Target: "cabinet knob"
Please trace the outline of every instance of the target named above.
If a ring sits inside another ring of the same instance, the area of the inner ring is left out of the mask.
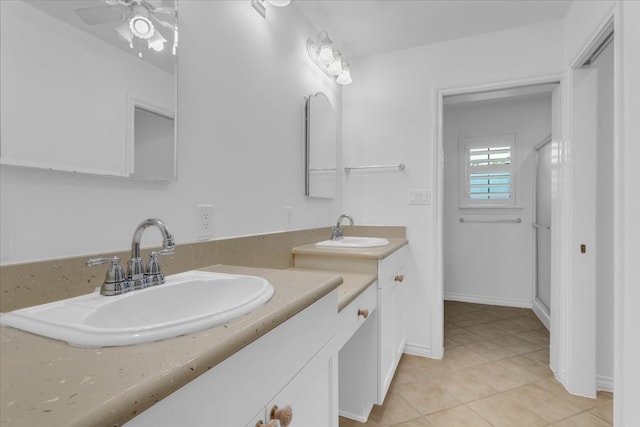
[[[293,416],[292,410],[291,406],[288,405],[280,410],[277,405],[274,405],[272,409],[271,408],[270,418],[272,421],[276,420],[280,423],[280,427],[287,427],[291,423]]]
[[[404,278],[404,274],[399,274],[395,276],[394,281],[397,282],[403,282]]]
[[[361,316],[366,319],[367,318],[369,314],[369,310],[367,309],[359,309],[357,315],[360,316]]]
[[[278,427],[277,425],[277,421],[275,420],[270,421],[268,424],[265,424],[261,419],[256,425],[256,427]]]

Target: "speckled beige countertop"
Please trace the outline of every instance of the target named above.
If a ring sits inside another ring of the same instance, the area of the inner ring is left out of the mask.
[[[337,288],[338,298],[338,311],[340,311],[347,306],[354,300],[372,284],[376,281],[377,276],[372,274],[322,270],[302,268],[295,268],[295,267],[290,270],[305,272],[329,273],[341,276],[343,280],[342,284]]]
[[[281,270],[217,265],[204,269],[209,271],[262,276],[275,287],[275,294],[268,303],[246,316],[224,325],[171,339],[133,346],[91,349],[72,347],[63,342],[42,337],[7,327],[0,327],[1,350],[0,357],[0,425],[7,427],[28,426],[118,426],[173,392],[310,305],[340,285],[342,273],[295,270]],[[352,277],[354,283],[360,281]]]
[[[400,248],[408,244],[407,238],[388,238],[389,244],[385,246],[365,248],[346,248],[324,247],[318,247],[313,243],[294,247],[291,252],[295,255],[309,255],[334,257],[338,256],[342,258],[359,258],[380,260],[384,258],[396,251]]]

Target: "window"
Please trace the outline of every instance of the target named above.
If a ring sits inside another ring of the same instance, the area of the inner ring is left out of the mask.
[[[460,139],[461,168],[460,207],[511,207],[515,205],[515,183],[514,170],[512,166],[516,142],[516,133],[502,133],[488,136],[474,136],[462,135]]]

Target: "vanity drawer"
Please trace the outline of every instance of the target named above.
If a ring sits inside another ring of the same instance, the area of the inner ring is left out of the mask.
[[[344,345],[367,319],[367,318],[373,314],[377,306],[377,286],[374,282],[361,294],[338,314],[338,330],[335,338],[338,351],[344,346]]]

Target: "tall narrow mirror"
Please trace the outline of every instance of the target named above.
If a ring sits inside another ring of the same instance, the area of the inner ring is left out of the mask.
[[[176,113],[176,96],[177,0],[17,0],[0,2],[0,52],[0,100],[2,104],[0,161],[3,165],[24,166],[57,170],[165,181],[175,179],[175,131],[169,141],[163,139],[156,154],[165,153],[159,164],[170,164],[159,174],[153,165],[143,164],[145,158],[158,163],[157,157],[136,154],[138,144],[131,140],[133,119],[130,104],[133,99],[154,107],[151,111],[173,119]],[[140,119],[151,126],[165,126],[167,122]],[[156,132],[152,129],[140,132],[149,136]],[[149,147],[149,139],[143,145]]]
[[[337,133],[336,114],[327,96],[320,92],[306,98],[305,113],[306,128],[305,173],[305,195],[310,197],[335,198],[337,179],[336,155],[337,141]]]

